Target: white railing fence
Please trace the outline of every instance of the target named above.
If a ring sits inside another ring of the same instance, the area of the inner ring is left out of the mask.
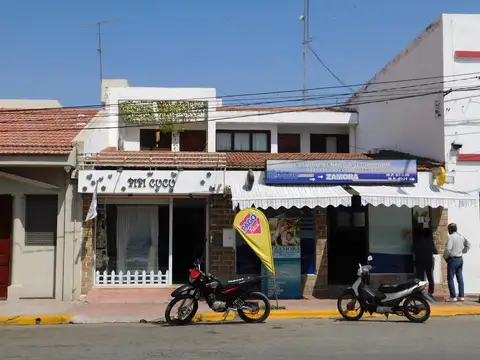
[[[111,272],[103,271],[104,272],[96,271],[95,276],[95,285],[147,285],[164,284],[168,284],[168,277],[169,271],[167,270],[163,273],[160,271],[125,271],[127,272],[120,271],[117,273],[112,270]]]

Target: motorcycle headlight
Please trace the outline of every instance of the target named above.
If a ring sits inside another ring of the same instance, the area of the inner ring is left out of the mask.
[[[190,272],[189,279],[189,283],[192,284],[193,284],[200,275],[200,272],[195,269],[192,269]]]

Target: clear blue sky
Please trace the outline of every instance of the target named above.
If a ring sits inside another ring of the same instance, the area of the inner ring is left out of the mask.
[[[121,21],[104,26],[104,77],[109,78],[127,78],[132,86],[184,86],[217,87],[219,95],[302,88],[301,44],[303,31],[302,24],[298,19],[303,10],[303,0],[137,0],[88,0],[76,1],[54,0],[0,0],[1,55],[0,60],[0,98],[36,98],[59,99],[65,106],[98,104],[100,100],[96,29],[82,26],[99,20],[117,18]],[[342,80],[348,84],[365,82],[441,13],[480,13],[480,0],[311,0],[311,25],[312,47]],[[309,87],[339,85],[314,58],[310,56]]]

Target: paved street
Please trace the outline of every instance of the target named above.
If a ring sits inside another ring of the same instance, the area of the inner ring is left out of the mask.
[[[396,360],[414,358],[445,360],[455,358],[477,358],[480,351],[478,336],[480,317],[432,318],[428,323],[421,325],[392,321],[386,323],[377,319],[351,323],[327,320],[309,320],[271,321],[265,324],[247,325],[242,323],[194,325],[174,328],[158,325],[143,324],[127,325],[74,325],[0,328],[1,360],[14,359],[76,360],[161,359],[222,359],[247,359],[258,358],[264,360],[320,359],[367,360],[374,356]]]

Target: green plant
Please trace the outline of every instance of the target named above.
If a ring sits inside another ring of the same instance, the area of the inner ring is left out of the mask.
[[[155,101],[151,102],[131,101],[124,101],[119,104],[119,113],[123,121],[129,124],[142,125],[155,125],[163,132],[172,132],[182,130],[184,124],[198,120],[200,118],[204,119],[208,108],[208,103],[203,101]]]

